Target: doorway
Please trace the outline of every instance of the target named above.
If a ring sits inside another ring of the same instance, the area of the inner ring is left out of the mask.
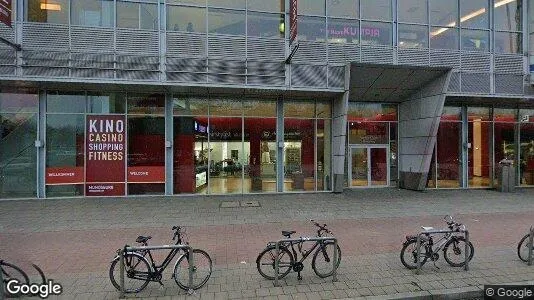
[[[350,187],[385,187],[389,186],[390,177],[389,154],[389,150],[388,145],[374,145],[370,146],[354,146],[350,147],[349,174],[349,181]]]

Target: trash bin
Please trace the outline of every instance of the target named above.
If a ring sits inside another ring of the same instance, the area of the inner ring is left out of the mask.
[[[513,164],[513,160],[508,160],[504,159],[499,162],[497,169],[496,175],[497,181],[497,185],[496,187],[498,191],[503,192],[515,192],[515,168]]]

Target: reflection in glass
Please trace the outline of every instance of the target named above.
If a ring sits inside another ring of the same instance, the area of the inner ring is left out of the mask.
[[[296,119],[284,118],[284,191],[315,191],[315,163],[314,145],[315,129],[315,120],[311,119]]]
[[[361,21],[361,43],[365,45],[392,45],[392,23],[372,22],[367,22]]]
[[[117,27],[126,28],[142,29],[155,30],[158,28],[158,22],[157,5],[155,4],[138,3],[118,1],[117,4]]]
[[[208,99],[202,98],[197,98],[183,97],[175,96],[173,99],[173,115],[208,115]]]
[[[462,177],[461,174],[462,167],[461,162],[461,122],[440,122],[437,138],[437,185],[438,188],[457,188],[461,186]]]
[[[389,122],[390,128],[390,147],[389,151],[390,161],[390,186],[397,186],[398,170],[398,155],[397,151],[398,147],[397,136],[397,127],[398,127],[396,122],[391,122],[390,124]]]
[[[276,106],[277,104],[275,100],[261,99],[256,100],[250,99],[244,99],[243,102],[243,113],[245,117],[276,117]]]
[[[281,24],[284,24],[285,20],[283,14],[259,13],[253,12],[249,12],[248,15],[247,28],[247,32],[248,36],[267,37],[273,37],[284,38],[284,30],[281,30]]]
[[[480,117],[475,116],[472,113],[469,117],[468,128],[468,142],[471,146],[468,150],[468,171],[469,187],[489,187],[491,184],[491,157],[490,153],[491,145],[491,134],[492,124],[489,122],[484,122],[482,116],[489,120],[489,109],[488,114],[484,114]]]
[[[328,15],[334,17],[358,18],[359,14],[359,0],[327,0],[328,11]]]
[[[369,122],[349,121],[349,144],[388,144],[389,140],[389,132],[388,130],[389,126],[389,122]]]
[[[522,33],[504,32],[499,32],[495,31],[495,52],[500,53],[522,53]]]
[[[209,110],[211,116],[217,115],[218,116],[241,116],[243,112],[242,102],[241,99],[235,99],[223,98],[219,99],[213,98],[215,99],[210,99],[210,105]]]
[[[189,7],[173,6],[167,5],[167,30],[172,31],[194,32],[201,33],[206,33],[206,8]]]
[[[84,113],[86,104],[85,101],[85,95],[81,94],[66,94],[52,93],[48,93],[47,98],[46,109],[48,113]]]
[[[328,191],[332,190],[331,181],[331,156],[332,158],[331,149],[331,119],[317,119],[317,131],[316,135],[317,141],[317,164],[316,168],[317,176],[317,191]]]
[[[387,180],[388,165],[387,158],[388,160],[387,153],[387,148],[369,148],[370,154],[370,182],[371,186],[384,186],[388,185]]]
[[[104,95],[90,94],[86,97],[88,98],[89,109],[88,113],[108,114],[119,113],[124,113],[126,104],[126,98],[124,94],[110,93],[112,94]]]
[[[398,36],[399,43],[399,47],[408,48],[428,48],[428,27],[419,25],[400,24],[398,25],[399,37]]]
[[[24,4],[25,14],[25,20],[29,22],[49,23],[60,24],[68,24],[69,20],[68,14],[69,10],[69,0],[56,0],[52,1],[32,0],[25,0],[25,6]]]
[[[245,193],[250,192],[254,193],[265,192],[277,192],[276,160],[277,158],[276,135],[276,118],[244,118],[244,145],[243,150],[248,155],[242,155],[241,163],[244,165],[244,179],[243,188]]]
[[[474,51],[478,51],[489,52],[489,31],[481,30],[472,30],[462,29],[462,33],[461,40],[462,50]]]
[[[427,0],[398,0],[397,4],[398,8],[398,18],[399,22],[420,23],[428,23]]]
[[[361,6],[361,18],[364,19],[379,20],[392,21],[392,9],[390,0],[360,0]]]
[[[247,2],[247,6],[248,10],[264,11],[269,12],[285,12],[284,1],[276,0],[248,0]]]
[[[520,185],[530,186],[534,185],[534,123],[524,123],[520,125]]]
[[[511,122],[507,123],[501,122],[495,122],[494,125],[494,164],[497,168],[499,162],[504,159],[514,161],[514,165],[516,164],[515,159],[516,159],[515,142],[516,124]]]
[[[495,30],[518,31],[522,31],[522,14],[523,0],[495,0],[494,11],[494,22]]]
[[[221,9],[211,9],[211,7],[208,11],[209,22],[209,33],[214,34],[244,35],[245,35],[245,14],[240,11],[236,11]]]
[[[367,148],[351,148],[351,179],[350,186],[356,187],[361,186],[368,186],[368,157]]]
[[[77,25],[89,26],[104,27],[110,27],[114,26],[114,1],[110,0],[71,0],[71,23]]]
[[[326,23],[325,18],[319,17],[312,17],[298,16],[298,40],[315,41],[326,41]]]
[[[348,112],[349,120],[352,121],[397,121],[397,106],[393,104],[363,103],[349,102]]]
[[[128,94],[128,114],[158,114],[163,115],[165,110],[165,96],[162,94]]]
[[[245,9],[246,0],[208,0],[208,6],[213,7],[236,8],[234,9]]]
[[[432,25],[451,26],[457,26],[458,16],[458,0],[430,0],[429,4],[430,8],[430,22]]]
[[[460,0],[460,9],[461,7],[460,16],[461,27],[476,28],[483,28],[485,29],[489,27],[489,19],[488,4],[488,0]]]
[[[329,19],[328,28],[327,34],[329,42],[334,43],[359,43],[359,20],[341,19]]]
[[[16,113],[27,112],[38,112],[38,94],[26,94],[4,93],[0,93],[0,112],[12,112]]]
[[[430,38],[430,48],[437,49],[444,49],[457,50],[459,47],[459,34],[457,28],[435,27],[431,27]]]
[[[297,8],[298,8],[298,14],[324,16],[325,14],[325,0],[299,0]]]
[[[292,101],[284,103],[284,117],[308,118],[315,118],[315,103],[312,101]]]

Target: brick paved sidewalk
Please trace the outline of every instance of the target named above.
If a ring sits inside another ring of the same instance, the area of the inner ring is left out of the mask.
[[[107,276],[109,264],[117,248],[133,241],[138,234],[154,235],[151,244],[167,244],[171,242],[170,225],[187,225],[190,242],[196,247],[206,249],[214,259],[215,270],[208,284],[189,299],[267,298],[276,299],[315,299],[352,298],[364,296],[377,296],[381,298],[444,294],[480,291],[481,284],[534,281],[534,269],[519,261],[516,252],[517,243],[530,227],[534,210],[534,190],[522,190],[514,194],[503,194],[492,191],[428,191],[424,193],[390,189],[351,191],[341,195],[325,194],[302,194],[258,196],[198,197],[46,200],[32,201],[0,201],[0,257],[23,265],[30,261],[41,265],[50,276],[65,285],[65,298],[116,298],[118,294],[111,285]],[[310,267],[311,260],[305,262],[304,280],[297,282],[295,273],[291,273],[279,289],[259,275],[255,267],[255,258],[268,241],[280,238],[280,231],[292,229],[304,235],[313,233],[313,227],[307,221],[311,218],[324,221],[336,234],[342,247],[343,259],[338,282],[333,284],[329,280],[316,277]],[[475,257],[468,272],[451,268],[440,258],[437,269],[430,263],[425,266],[423,275],[416,275],[402,266],[398,257],[404,235],[418,231],[420,225],[443,227],[442,217],[446,214],[455,214],[458,220],[468,225],[475,248]],[[154,282],[139,296],[148,297],[171,296],[185,298],[183,292],[168,279],[162,289]],[[220,208],[221,201],[252,201],[260,201],[261,207],[243,208]],[[166,276],[170,279],[170,269]]]

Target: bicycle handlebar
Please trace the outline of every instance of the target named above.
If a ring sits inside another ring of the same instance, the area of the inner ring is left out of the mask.
[[[325,227],[328,225],[325,224],[321,225],[313,220],[312,218],[310,221],[311,222],[316,226],[319,227],[318,233],[319,235],[321,231],[324,231],[331,234],[333,233]]]

